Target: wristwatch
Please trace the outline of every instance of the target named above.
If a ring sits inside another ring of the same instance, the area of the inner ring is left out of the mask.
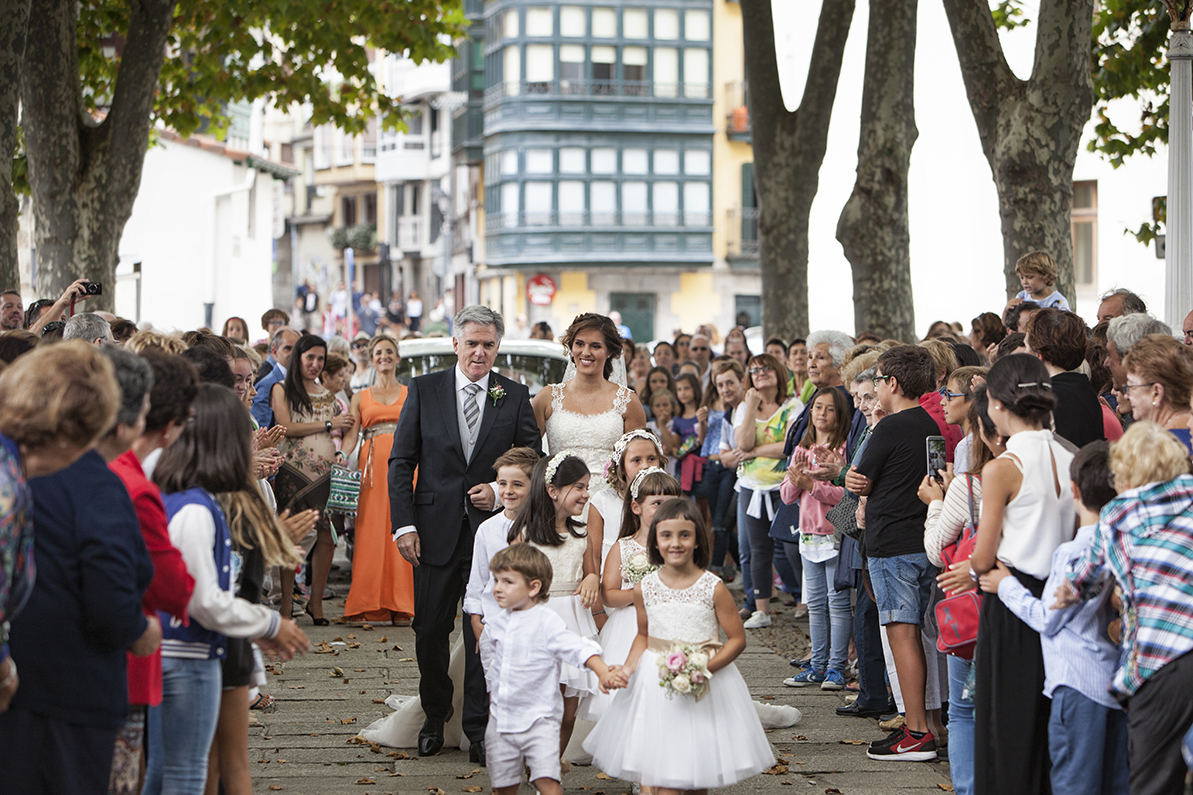
[[[330,420],[325,422],[325,426],[328,433],[332,431],[332,423]]]

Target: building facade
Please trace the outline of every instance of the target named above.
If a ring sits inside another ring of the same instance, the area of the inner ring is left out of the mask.
[[[674,330],[711,322],[727,330],[744,303],[757,305],[757,257],[742,256],[740,203],[724,196],[741,196],[742,163],[749,158],[749,142],[728,140],[722,85],[742,81],[740,13],[736,5],[718,0],[649,0],[622,5],[532,0],[499,0],[484,4],[484,81],[481,179],[473,182],[483,186],[483,261],[479,260],[480,301],[561,329],[577,312],[618,310],[638,341],[669,337]],[[736,30],[722,30],[723,17],[736,18]],[[535,283],[534,302],[528,298],[527,281]],[[730,240],[738,247],[730,258]]]

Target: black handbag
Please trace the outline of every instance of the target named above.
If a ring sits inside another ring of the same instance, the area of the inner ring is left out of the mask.
[[[864,531],[857,526],[856,517],[856,510],[859,503],[859,497],[846,489],[840,501],[826,513],[826,519],[834,526],[835,532],[859,542]]]
[[[778,506],[768,534],[770,538],[788,543],[798,543],[800,534],[799,529],[800,514],[798,501],[791,504],[783,503],[782,498],[777,498]],[[778,497],[778,491],[771,493]]]

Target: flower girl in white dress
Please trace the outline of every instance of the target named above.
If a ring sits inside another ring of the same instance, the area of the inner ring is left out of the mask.
[[[745,633],[733,600],[719,577],[705,571],[712,546],[695,502],[675,497],[657,508],[646,545],[652,562],[661,567],[634,587],[633,599],[638,618],[638,633],[622,673],[630,676],[627,688],[616,696],[584,744],[598,767],[611,776],[653,787],[658,795],[679,791],[694,792],[730,785],[770,768],[775,761],[745,683],[732,662],[745,647]],[[726,643],[720,645],[718,627],[726,633]]]
[[[602,599],[609,618],[599,634],[603,658],[620,662],[626,660],[638,631],[637,613],[633,608],[633,587],[658,567],[650,562],[646,547],[648,531],[657,508],[671,498],[682,496],[681,486],[675,478],[658,467],[647,467],[633,477],[621,522],[618,542],[609,550],[602,577]],[[612,694],[599,693],[582,700],[579,714],[584,720],[597,721],[612,700]]]
[[[589,554],[594,556],[603,578],[603,569],[611,549],[619,540],[625,501],[633,481],[640,472],[651,467],[666,467],[667,461],[661,443],[653,433],[644,429],[635,429],[621,436],[613,447],[613,455],[605,467],[605,475],[610,487],[592,494],[587,520]]]
[[[508,539],[510,543],[525,542],[541,550],[551,563],[553,575],[546,607],[559,615],[569,630],[585,638],[596,639],[598,632],[591,612],[599,597],[599,577],[587,549],[587,539],[578,520],[588,501],[589,470],[585,461],[565,450],[549,458],[542,459],[534,469],[529,493],[510,529]],[[599,684],[591,671],[566,664],[561,664],[560,684],[564,698],[564,710],[561,723],[561,757],[574,728],[580,697],[599,692]]]

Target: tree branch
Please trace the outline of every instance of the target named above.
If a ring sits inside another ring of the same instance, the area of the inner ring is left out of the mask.
[[[999,119],[1002,103],[1022,83],[1012,72],[1005,58],[991,11],[986,0],[943,0],[950,26],[972,112],[975,118],[984,152],[989,160],[994,154],[994,133]]]

